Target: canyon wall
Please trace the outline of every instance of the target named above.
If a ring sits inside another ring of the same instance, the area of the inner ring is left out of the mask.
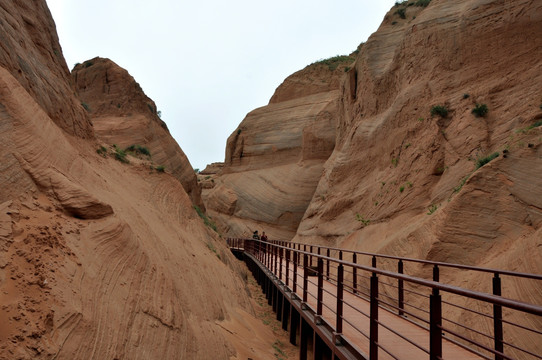
[[[254,230],[264,231],[273,238],[292,238],[317,186],[325,162],[335,147],[335,128],[337,120],[340,79],[355,57],[343,57],[334,61],[315,63],[289,77],[278,89],[268,105],[250,112],[228,139],[226,147],[226,161],[218,171],[207,170],[199,177],[204,187],[204,196],[209,214],[222,226],[221,230],[226,234],[236,236],[250,236]]]
[[[245,285],[246,271],[242,269],[217,234],[206,226],[193,208],[192,201],[176,176],[174,162],[183,156],[167,137],[163,123],[152,119],[159,126],[149,125],[149,119],[134,119],[145,124],[135,128],[142,133],[131,135],[154,149],[152,160],[128,154],[129,164],[115,160],[114,148],[101,149],[105,141],[96,139],[89,114],[79,99],[62,54],[51,15],[44,1],[0,1],[0,234],[0,359],[147,359],[151,358],[234,359],[237,352],[221,326],[221,322],[238,318],[240,312],[250,319],[252,310]],[[153,160],[167,167],[165,173],[151,169]],[[258,334],[258,322],[252,318],[250,332]],[[155,149],[154,142],[161,142],[164,147]],[[110,71],[123,72],[111,64]]]
[[[277,215],[298,208],[299,193],[312,196],[300,221],[295,217],[290,228],[298,225],[292,238],[286,232],[276,234],[282,240],[325,245],[370,252],[542,274],[540,259],[542,239],[542,3],[529,0],[510,1],[490,0],[431,0],[426,8],[411,0],[395,5],[387,14],[378,30],[367,40],[341,79],[332,115],[324,133],[313,144],[326,144],[325,163],[304,177],[288,178],[280,167],[269,166],[265,171],[258,161],[272,164],[303,157],[304,147],[290,147],[291,152],[273,152],[273,143],[297,144],[294,131],[287,132],[293,110],[277,118],[276,123],[257,120],[262,112],[293,101],[310,106],[314,95],[301,98],[302,89],[277,91],[271,104],[248,115],[228,141],[224,167],[214,180],[217,185],[208,201],[209,207],[232,215],[220,218],[236,236],[244,236],[239,220],[252,226],[274,222],[263,209],[272,209]],[[542,300],[538,284],[528,281],[507,282],[505,296],[540,304]],[[443,281],[491,293],[490,282],[481,275],[450,273],[441,275]],[[542,350],[536,339],[512,331],[508,336],[535,352]],[[491,326],[482,322],[476,323],[465,312],[445,310],[449,319],[463,318],[475,328],[482,330]],[[514,318],[525,326],[542,329],[540,318]],[[281,178],[290,186],[274,193],[267,189]],[[407,272],[424,277],[431,276],[426,267],[412,267]],[[235,175],[237,185],[222,189],[220,184]],[[250,134],[243,137],[243,125],[253,123]],[[265,135],[280,128],[286,129],[275,138]],[[281,101],[290,93],[297,99]],[[358,260],[370,265],[369,258]]]

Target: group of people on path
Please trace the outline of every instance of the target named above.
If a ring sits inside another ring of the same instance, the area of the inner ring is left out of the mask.
[[[252,236],[252,238],[257,240],[268,241],[268,238],[264,231],[262,232],[261,237],[258,233],[258,230],[255,230]]]

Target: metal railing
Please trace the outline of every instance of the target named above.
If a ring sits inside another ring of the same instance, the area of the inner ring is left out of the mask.
[[[385,332],[385,338],[392,337],[415,350],[428,355],[430,359],[456,358],[452,352],[458,350],[465,351],[477,358],[502,360],[507,359],[542,359],[542,306],[502,297],[501,276],[505,275],[515,279],[529,279],[537,282],[536,286],[541,287],[541,275],[500,270],[353,251],[329,247],[278,241],[265,242],[251,239],[227,239],[230,247],[240,249],[254,257],[270,270],[306,304],[313,304],[315,315],[329,322],[330,329],[354,345],[361,341],[367,349],[371,359],[377,359],[379,353],[388,358],[398,359],[402,357],[379,336],[379,332]],[[492,294],[439,282],[441,268],[447,268],[494,274],[491,282]],[[431,279],[416,276],[405,274],[405,262],[431,266]],[[425,333],[426,339],[413,338],[401,333],[395,325],[401,321],[410,323]],[[397,261],[396,270],[389,270],[377,267],[377,259],[385,259]],[[361,257],[370,257],[371,266],[357,263]],[[396,320],[390,321],[382,318],[383,312],[394,315]],[[366,309],[362,308],[360,300],[369,303]],[[361,325],[359,320],[364,318],[366,323]],[[335,321],[328,321],[331,313]]]

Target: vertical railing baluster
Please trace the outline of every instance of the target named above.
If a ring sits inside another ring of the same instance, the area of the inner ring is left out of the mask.
[[[285,258],[286,266],[286,270],[285,281],[287,288],[289,285],[289,272],[290,254],[290,250],[288,247],[286,250]]]
[[[438,360],[442,359],[442,310],[441,297],[438,289],[434,288],[430,297],[430,360]]]
[[[278,253],[278,248],[275,243],[273,247],[274,266],[274,273],[276,276],[278,272],[277,271]]]
[[[304,254],[303,261],[303,270],[304,268],[303,275],[303,302],[306,303],[307,301],[307,297],[308,291],[307,293],[308,281],[308,266],[307,268],[308,262],[308,255],[306,254]]]
[[[399,313],[398,311],[399,316],[405,315],[404,314],[404,287],[403,280],[399,278],[398,283],[398,303]],[[403,274],[403,264],[402,260],[399,260],[398,265],[398,272],[399,274]]]
[[[321,258],[317,258],[318,280],[317,301],[317,315],[321,316],[322,314],[323,292],[323,261]]]
[[[328,258],[326,266],[326,279],[329,280],[330,272],[330,261]],[[330,250],[328,247],[326,255],[329,259],[330,255]]]
[[[430,360],[440,360],[442,357],[442,307],[441,296],[438,288],[433,288],[430,298]],[[433,268],[433,281],[439,282],[439,267],[435,264]]]
[[[282,272],[283,254],[283,249],[281,248],[278,249],[279,253],[279,271],[278,269],[279,275],[279,280],[283,281],[282,280]]]
[[[337,292],[336,315],[336,331],[339,335],[342,333],[343,321],[343,300],[344,278],[344,269],[342,264],[338,264],[337,283]]]
[[[293,293],[296,294],[297,286],[297,279],[298,261],[298,253],[294,248],[293,257],[293,283],[292,289],[293,287]]]
[[[353,266],[352,271],[353,277],[352,281],[353,293],[356,294],[357,292],[357,268]],[[352,261],[355,265],[357,262],[357,255],[354,251],[352,255]]]
[[[378,279],[377,274],[373,272],[371,277],[370,284],[370,348],[369,346],[370,358],[372,360],[378,360],[378,295],[379,291],[378,286]]]
[[[496,352],[504,353],[503,327],[502,310],[502,305],[493,304],[494,335],[494,344]],[[498,273],[494,273],[493,282],[493,294],[497,296],[502,296],[501,287],[501,279]],[[499,354],[495,354],[495,360],[501,360],[504,358]]]

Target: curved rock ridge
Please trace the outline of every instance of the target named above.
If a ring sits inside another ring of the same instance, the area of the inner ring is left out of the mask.
[[[170,134],[165,122],[161,120],[154,101],[147,97],[140,86],[128,72],[109,59],[96,57],[74,67],[72,75],[79,97],[88,109],[98,139],[109,145],[115,144],[122,148],[134,145],[144,146],[150,150],[152,162],[157,166],[164,166],[166,170],[179,180],[195,205],[205,210],[201,197],[201,190],[197,182],[196,175],[188,159],[182,150]]]
[[[362,43],[355,52],[348,56],[338,56],[331,58],[318,61],[287,77],[279,87],[275,91],[269,102],[270,104],[279,103],[284,101],[291,100],[319,93],[332,91],[338,89],[343,75],[351,68],[352,64],[355,60],[355,55],[359,52],[363,45]]]
[[[87,114],[77,98],[69,80],[70,74],[62,53],[59,43],[55,25],[45,1],[2,1],[0,8],[0,34],[0,66],[9,71],[55,123],[70,135],[88,139],[94,137],[92,125]],[[38,17],[34,14],[43,14]]]
[[[312,197],[325,161],[334,148],[336,119],[339,91],[336,89],[267,105],[251,112],[228,139],[225,163],[216,175],[211,176],[212,185],[204,181],[204,196],[209,213],[219,224],[223,224],[222,231],[233,236],[249,236],[255,228],[266,232],[273,238],[292,238]],[[320,78],[313,81],[320,82]]]
[[[161,358],[231,359],[236,357],[237,350],[224,333],[220,323],[237,318],[241,310],[246,318],[253,314],[244,281],[247,275],[215,232],[206,227],[193,208],[192,202],[180,182],[170,174],[150,171],[145,162],[128,164],[97,154],[98,143],[91,132],[83,132],[79,100],[75,100],[70,76],[59,76],[57,60],[38,58],[42,77],[24,79],[5,62],[0,65],[0,359],[138,359]],[[33,24],[52,24],[45,0],[0,2],[0,26],[12,26],[15,31],[0,33],[5,58],[34,58],[43,50],[42,38],[52,39],[51,49],[60,49],[52,26],[35,33],[36,39],[23,38],[26,31],[16,19],[24,19]],[[21,33],[21,46],[6,48],[7,38]],[[62,123],[54,119],[56,107],[64,103]],[[244,331],[259,332],[258,321],[251,321]],[[40,89],[41,80],[49,82],[46,88]]]

